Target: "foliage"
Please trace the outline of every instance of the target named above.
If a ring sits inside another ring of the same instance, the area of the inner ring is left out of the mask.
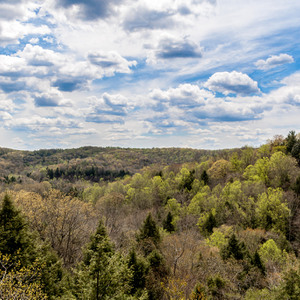
[[[264,193],[258,196],[257,209],[256,207],[257,222],[258,226],[267,230],[273,229],[281,232],[286,233],[290,211],[283,197],[283,193],[281,189],[275,189],[269,188],[267,193]]]
[[[23,286],[29,298],[66,299],[260,299],[299,299],[299,277],[300,213],[299,198],[300,174],[298,150],[299,138],[295,132],[290,132],[286,138],[278,135],[257,149],[246,146],[239,149],[209,151],[177,148],[161,149],[131,149],[86,147],[63,150],[17,151],[0,148],[0,251],[8,263],[2,265],[1,276],[20,295],[16,297],[22,299],[19,284]],[[29,290],[34,287],[37,294],[31,297]],[[35,280],[28,280],[28,274]]]

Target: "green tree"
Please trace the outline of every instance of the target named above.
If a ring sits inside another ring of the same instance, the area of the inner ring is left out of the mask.
[[[64,281],[65,277],[61,263],[56,254],[52,252],[50,248],[44,243],[38,240],[38,238],[30,232],[24,218],[19,211],[15,208],[11,199],[8,195],[5,195],[2,203],[2,207],[0,211],[0,252],[3,255],[8,255],[10,258],[12,270],[7,269],[11,274],[16,273],[22,276],[33,271],[32,266],[34,266],[36,278],[39,278],[39,285],[44,293],[51,299],[57,299],[57,297],[61,296],[66,292],[66,286]],[[17,282],[31,286],[29,281],[24,280],[30,278],[25,276],[21,281],[15,281]]]
[[[284,279],[283,282],[280,287],[279,292],[280,290],[278,299],[283,299],[296,300],[300,299],[300,269],[297,270],[291,269],[284,275]]]
[[[253,266],[255,266],[259,269],[260,269],[262,274],[265,274],[265,267],[262,261],[258,252],[256,251],[253,256],[252,261]]]
[[[139,296],[146,293],[145,292],[146,276],[147,276],[149,269],[149,268],[146,262],[142,259],[138,258],[135,251],[131,250],[129,254],[128,262],[128,266],[131,270],[132,272],[132,276],[130,284],[131,288],[130,293],[133,295]]]
[[[258,226],[267,230],[271,230],[272,229],[281,231],[282,233],[286,233],[290,211],[283,197],[283,193],[281,189],[275,189],[269,188],[267,193],[262,193],[264,194],[259,195],[257,203],[256,213]]]
[[[147,255],[151,253],[159,244],[161,240],[159,230],[155,222],[152,217],[151,213],[149,213],[142,226],[140,229],[140,231],[137,236],[137,240],[140,244],[140,245],[143,250],[145,255]]]
[[[166,218],[163,222],[163,227],[167,232],[171,233],[175,231],[175,227],[173,223],[173,216],[171,212],[168,212],[168,214]]]
[[[227,244],[221,251],[221,256],[223,260],[225,260],[231,258],[231,257],[237,260],[241,260],[244,258],[245,254],[245,248],[244,244],[239,242],[235,234],[232,234],[229,239]]]
[[[83,260],[76,269],[75,274],[74,294],[81,299],[126,299],[130,292],[130,283],[132,275],[125,260],[121,256],[120,254],[115,252],[114,248],[107,235],[106,230],[101,220],[100,220],[95,234],[91,236],[91,240],[84,252]]]
[[[23,217],[20,212],[14,206],[10,197],[6,194],[2,202],[2,206],[0,212],[0,252],[4,255],[11,255],[12,259],[14,258],[19,261],[25,264],[31,260],[32,262],[34,254],[33,250],[34,248],[29,234],[27,225]]]
[[[200,179],[203,181],[204,185],[207,185],[209,181],[209,177],[206,171],[207,170],[203,170],[202,174],[201,175]]]
[[[286,147],[287,153],[291,153],[292,150],[294,146],[297,141],[296,135],[295,131],[290,131],[288,134],[288,135],[285,141],[286,145]]]

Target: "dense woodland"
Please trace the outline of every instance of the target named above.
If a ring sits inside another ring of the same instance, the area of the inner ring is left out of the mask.
[[[86,147],[76,149],[60,150],[18,151],[0,147],[0,299],[220,299],[300,299],[300,137],[292,130],[286,137],[277,136],[258,148],[245,147],[238,149],[212,151],[174,148],[162,149],[133,149]]]

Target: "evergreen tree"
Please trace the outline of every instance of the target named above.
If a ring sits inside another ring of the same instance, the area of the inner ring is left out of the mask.
[[[212,212],[213,211],[211,211],[208,216],[203,225],[203,229],[202,227],[203,232],[209,235],[212,233],[213,233],[213,228],[216,227],[217,223],[215,216]]]
[[[17,290],[23,288],[18,284],[29,286],[34,278],[38,279],[39,286],[46,295],[51,299],[57,299],[57,297],[62,296],[66,291],[64,284],[64,277],[65,275],[61,263],[55,254],[47,246],[37,239],[29,230],[24,218],[21,214],[14,206],[12,201],[8,195],[5,195],[2,203],[2,207],[0,211],[0,254],[9,256],[11,269],[7,269],[8,274],[12,275],[12,273],[25,273],[21,270],[33,270],[33,265],[35,270],[34,277],[23,280],[19,282],[16,280],[13,288]]]
[[[244,257],[244,245],[239,242],[236,237],[235,234],[232,234],[229,239],[228,242],[227,246],[224,247],[221,251],[221,255],[223,259],[224,260],[228,259],[231,257],[237,260],[242,260]]]
[[[143,224],[138,235],[137,236],[137,240],[139,243],[146,256],[150,254],[159,244],[161,239],[159,232],[159,230],[155,222],[152,217],[151,213],[150,212]]]
[[[259,253],[256,251],[254,255],[252,260],[252,264],[258,268],[259,269],[260,269],[262,274],[265,274],[265,267],[262,261],[261,260]]]
[[[101,220],[100,221],[96,233],[91,237],[91,241],[87,246],[84,252],[83,261],[79,265],[75,272],[75,283],[74,292],[77,298],[84,299],[93,299],[97,300],[102,299],[126,299],[131,291],[130,283],[132,275],[127,263],[119,253],[115,252],[114,248],[107,235],[106,230]]]
[[[286,147],[287,153],[291,153],[292,150],[294,146],[297,141],[295,131],[290,131],[288,134],[287,138],[286,139]]]
[[[26,223],[20,212],[14,206],[10,197],[6,194],[4,197],[2,204],[2,207],[0,211],[0,252],[4,255],[9,255],[22,263],[22,265],[26,264],[34,256],[33,249],[33,244],[30,238]]]
[[[149,269],[147,265],[143,260],[138,258],[135,251],[133,250],[129,253],[128,266],[131,270],[133,274],[132,273],[132,278],[130,283],[131,287],[131,291],[130,291],[132,295],[136,294],[137,296],[142,294],[143,290],[145,289],[146,277],[147,274]]]
[[[204,182],[204,185],[207,185],[209,180],[208,174],[207,174],[206,170],[204,170],[201,175],[200,179]]]
[[[163,222],[163,227],[167,232],[171,233],[175,231],[175,227],[172,222],[173,222],[173,216],[171,212],[169,212],[166,218]]]

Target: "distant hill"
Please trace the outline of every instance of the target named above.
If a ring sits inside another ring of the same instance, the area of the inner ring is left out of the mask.
[[[48,176],[65,177],[70,179],[75,176],[97,181],[101,178],[106,179],[124,176],[126,174],[133,174],[145,167],[157,164],[161,167],[166,165],[187,163],[192,162],[199,162],[214,158],[228,158],[235,149],[229,150],[202,150],[186,148],[163,148],[141,149],[129,148],[107,147],[92,147],[91,146],[72,149],[46,149],[34,151],[24,151],[5,148],[0,148],[0,177],[12,175],[25,175],[29,176],[33,171],[43,171],[48,172]]]

